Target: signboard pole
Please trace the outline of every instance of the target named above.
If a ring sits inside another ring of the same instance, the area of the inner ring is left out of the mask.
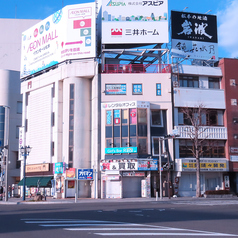
[[[159,169],[160,183],[160,199],[162,199],[162,178],[161,163],[161,156],[162,146],[161,148],[162,140],[162,139],[163,138],[159,137]]]

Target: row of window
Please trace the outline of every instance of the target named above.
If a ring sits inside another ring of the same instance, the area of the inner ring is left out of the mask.
[[[125,84],[105,84],[105,95],[127,95],[127,85]],[[143,90],[142,83],[138,83],[136,84],[132,84],[132,95],[143,95]],[[161,83],[157,83],[155,89],[156,96],[161,96]]]
[[[218,110],[204,109],[203,108],[201,113],[198,113],[196,110],[198,109],[188,108],[179,108],[178,111],[178,124],[181,125],[192,125],[192,123],[196,118],[201,121],[198,121],[198,124],[205,126],[222,126],[224,125],[224,121],[223,119],[224,111],[222,110]],[[201,115],[200,118],[198,118],[199,116],[200,115]]]
[[[179,86],[182,87],[187,87],[198,88],[200,87],[199,82],[199,77],[197,76],[192,76],[180,75],[179,78]],[[220,89],[220,79],[218,78],[209,77],[208,80],[208,88],[211,89]]]
[[[132,108],[128,109],[122,109],[106,110],[105,131],[105,148],[120,147],[138,147],[138,154],[148,154],[148,126],[147,113],[147,109],[137,108]],[[163,125],[162,114],[162,110],[154,110],[156,109],[150,111],[151,113],[150,121],[151,119],[151,127],[162,127]],[[156,146],[156,152],[158,148]]]
[[[199,149],[202,153],[200,154],[200,158],[225,158],[225,141],[219,141],[207,140],[203,142]],[[179,140],[179,157],[182,158],[191,158],[195,157],[193,153],[194,146],[192,141],[188,140]]]

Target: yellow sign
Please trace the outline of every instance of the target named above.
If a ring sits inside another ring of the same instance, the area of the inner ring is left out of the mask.
[[[227,168],[227,167],[226,163],[217,162],[213,163],[215,162],[200,162],[200,169],[203,170],[203,169],[208,170],[222,170]],[[182,163],[182,166],[183,170],[190,169],[196,169],[196,163],[194,162],[190,162],[186,163]]]
[[[50,168],[48,163],[46,164],[38,164],[30,165],[26,165],[26,173],[37,172],[45,172],[49,171],[49,167]]]

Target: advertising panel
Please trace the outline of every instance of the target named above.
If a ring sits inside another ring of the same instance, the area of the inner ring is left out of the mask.
[[[150,102],[140,101],[123,101],[125,102],[120,102],[106,103],[102,103],[101,106],[102,109],[109,109],[126,108],[150,108]]]
[[[135,44],[139,43],[168,43],[168,1],[166,0],[145,1],[141,0],[132,1],[128,0],[102,0],[102,44],[116,44],[131,43]]]
[[[157,171],[158,169],[158,160],[151,160],[150,163],[150,168],[148,168],[148,160],[139,160],[138,163],[138,170],[149,171]]]
[[[128,161],[119,161],[113,162],[109,161],[105,162],[107,161],[100,163],[100,170],[102,171],[106,171],[111,170],[111,171],[115,170],[124,171],[131,171],[138,170],[138,162]]]
[[[229,169],[226,160],[208,160],[202,159],[200,162],[200,167],[201,171],[228,171]],[[183,160],[182,163],[182,171],[195,171],[196,169],[196,160]]]
[[[71,5],[65,7],[29,29],[22,33],[21,65],[21,78],[31,75],[47,68],[69,59],[75,59],[95,57],[96,52],[95,41],[95,3]]]
[[[64,167],[65,167],[63,162],[56,162],[58,163],[54,163],[54,174],[60,174],[64,173]]]
[[[76,178],[76,169],[74,168],[70,168],[66,170],[66,178],[72,178],[70,179],[75,178]]]
[[[172,55],[180,57],[189,57],[195,59],[211,59],[218,60],[218,54],[217,23],[217,19],[215,15],[208,15],[195,13],[171,11],[172,27]]]
[[[126,84],[106,84],[105,87],[105,94],[108,95],[126,95]]]
[[[105,148],[105,154],[111,154],[126,153],[137,153],[137,147],[119,147],[117,148]]]
[[[93,180],[93,169],[78,169],[78,180]]]

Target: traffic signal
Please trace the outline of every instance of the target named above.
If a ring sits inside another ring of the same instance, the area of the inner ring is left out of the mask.
[[[147,168],[150,169],[150,161],[147,161]]]

